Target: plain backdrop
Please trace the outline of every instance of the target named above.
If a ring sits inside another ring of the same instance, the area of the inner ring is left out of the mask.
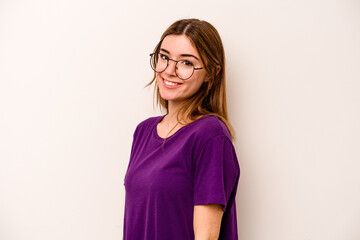
[[[163,32],[173,22],[182,18],[199,18],[210,22],[217,28],[223,40],[227,62],[227,88],[230,119],[236,132],[235,144],[241,168],[241,176],[236,199],[239,235],[240,240],[360,240],[360,7],[359,0],[288,0],[193,1],[65,0],[0,0],[0,240],[122,240],[125,190],[123,184],[129,158],[133,132],[137,124],[148,117],[163,114],[153,104],[153,88],[143,88],[153,78],[148,59]]]

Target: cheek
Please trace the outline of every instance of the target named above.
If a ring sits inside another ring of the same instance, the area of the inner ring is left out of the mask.
[[[194,78],[191,78],[192,83],[191,81],[191,83],[193,90],[197,92],[205,81],[205,77],[202,75],[196,76],[195,74]]]
[[[160,86],[162,79],[161,77],[160,74],[157,73],[156,76],[156,80],[157,84],[159,84]]]
[[[199,82],[194,82],[190,84],[192,85],[189,85],[187,89],[187,93],[188,97],[195,95],[198,93],[203,83],[203,81],[197,81]]]

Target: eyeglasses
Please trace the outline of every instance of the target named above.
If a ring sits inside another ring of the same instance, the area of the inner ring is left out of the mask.
[[[155,72],[160,73],[164,72],[168,66],[170,60],[175,62],[175,72],[176,76],[183,80],[186,80],[190,78],[193,74],[195,70],[199,70],[204,68],[203,67],[197,68],[194,67],[193,63],[187,60],[174,60],[163,54],[159,53],[151,53],[150,56],[150,63],[151,67]]]

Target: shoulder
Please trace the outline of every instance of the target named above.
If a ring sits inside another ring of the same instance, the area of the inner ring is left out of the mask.
[[[194,143],[194,155],[195,162],[201,161],[205,159],[206,164],[210,161],[221,161],[226,162],[235,167],[238,168],[237,158],[235,148],[232,142],[231,137],[228,130],[226,126],[219,118],[214,115],[208,115],[192,123],[197,130],[195,134]]]
[[[134,135],[139,134],[139,132],[147,131],[148,130],[156,125],[163,117],[164,116],[153,116],[155,117],[150,117],[142,121],[137,125],[135,130]]]
[[[206,115],[201,118],[197,120],[192,123],[192,127],[195,131],[195,133],[196,137],[200,138],[206,141],[206,140],[214,138],[220,136],[227,138],[231,141],[231,138],[228,130],[226,126],[217,116],[213,115]]]
[[[137,126],[138,127],[145,127],[149,125],[157,124],[164,116],[152,116],[154,117],[150,117],[140,122]]]

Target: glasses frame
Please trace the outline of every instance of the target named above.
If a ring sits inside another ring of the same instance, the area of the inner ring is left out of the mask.
[[[151,53],[150,56],[150,65],[153,70],[157,73],[161,73],[165,71],[169,65],[169,62],[170,60],[175,62],[175,73],[178,78],[182,80],[186,80],[190,79],[193,75],[195,71],[196,70],[200,70],[204,68],[202,67],[196,68],[193,64],[192,67],[193,65],[193,70],[191,75],[189,76],[191,77],[185,78],[186,79],[180,77],[177,73],[177,66],[178,62],[183,61],[185,60],[183,59],[176,60],[168,58],[167,59],[167,64],[163,71],[158,72],[153,68],[152,61],[153,56],[161,53],[157,52],[159,53]]]

